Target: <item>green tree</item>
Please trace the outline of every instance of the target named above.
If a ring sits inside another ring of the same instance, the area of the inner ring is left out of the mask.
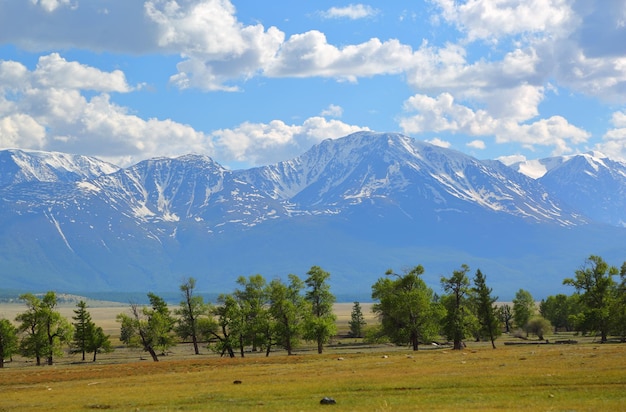
[[[149,292],[148,297],[150,301],[151,307],[145,307],[141,308],[135,303],[130,303],[130,314],[122,313],[117,315],[117,321],[121,324],[120,341],[132,347],[142,347],[144,351],[148,352],[156,363],[159,361],[156,351],[158,349],[165,353],[166,350],[174,344],[172,333],[175,322],[171,315],[168,307],[165,301],[161,297]]]
[[[209,347],[223,356],[227,352],[231,358],[235,357],[234,349],[239,347],[241,356],[244,357],[244,337],[243,333],[244,323],[244,315],[240,305],[236,298],[233,294],[221,294],[218,298],[218,305],[213,308],[213,313],[217,320],[217,324],[219,328],[219,333],[216,327],[211,334],[218,340]]]
[[[560,329],[567,331],[571,331],[570,317],[576,313],[571,310],[575,307],[574,299],[564,294],[558,294],[549,296],[540,302],[539,311],[540,315],[551,322],[556,333]]]
[[[616,290],[616,296],[612,304],[610,311],[612,315],[611,320],[611,330],[613,334],[621,337],[622,342],[626,341],[626,263],[625,261],[621,267],[620,274],[621,281]]]
[[[536,305],[531,293],[520,288],[513,299],[513,319],[516,327],[523,329],[528,333],[526,326],[531,317],[535,316],[536,310]]]
[[[402,276],[395,273],[390,269],[386,273],[387,277],[379,279],[372,287],[372,298],[378,302],[373,305],[373,311],[381,321],[381,332],[397,345],[410,344],[414,352],[418,350],[419,342],[433,339],[437,334],[439,322],[443,314],[443,308],[435,302],[435,296],[432,290],[428,287],[420,276],[424,273],[423,267],[420,264]],[[392,280],[388,277],[393,276],[397,278]]]
[[[305,299],[309,304],[311,311],[306,318],[304,338],[313,341],[317,342],[317,349],[320,355],[323,351],[323,345],[329,341],[331,337],[336,334],[336,316],[333,311],[333,305],[336,300],[335,296],[330,292],[330,286],[327,282],[331,274],[323,270],[318,266],[313,266],[307,273],[308,277],[304,280],[308,289],[305,294]]]
[[[273,334],[277,344],[279,344],[287,351],[288,355],[292,355],[294,349],[302,336],[302,329],[305,316],[309,310],[308,310],[306,302],[301,294],[304,284],[300,278],[294,274],[290,274],[288,285],[279,279],[272,280],[269,285],[269,300],[270,304],[269,311],[273,321]]]
[[[0,368],[3,368],[6,359],[11,359],[13,355],[17,352],[18,348],[18,342],[17,329],[9,320],[5,319],[0,319]]]
[[[41,358],[45,356],[49,365],[53,364],[54,356],[61,356],[63,352],[61,349],[62,345],[70,341],[72,334],[72,325],[56,310],[57,304],[57,298],[55,292],[49,291],[40,299],[32,294],[25,294],[20,296],[21,300],[25,301],[27,307],[27,311],[18,315],[15,319],[20,323],[19,330],[26,333],[20,344],[20,349],[23,355],[27,357],[36,357],[37,366],[41,364]]]
[[[22,334],[19,347],[20,353],[27,358],[35,358],[37,365],[41,365],[41,358],[45,355],[46,339],[45,330],[43,326],[42,303],[40,299],[33,294],[27,293],[18,297],[26,304],[27,310],[15,316],[18,323],[18,332]]]
[[[88,338],[86,350],[89,353],[93,353],[92,361],[96,362],[98,352],[99,353],[109,353],[113,351],[112,345],[110,341],[110,336],[105,334],[103,328],[91,323],[88,328]]]
[[[497,309],[495,305],[498,297],[491,297],[492,289],[487,286],[486,281],[486,277],[478,268],[473,280],[474,284],[473,291],[476,303],[475,306],[476,314],[480,327],[479,331],[481,336],[489,338],[493,349],[495,349],[495,339],[501,334],[500,323],[497,313]]]
[[[175,314],[179,316],[175,330],[177,335],[182,339],[186,339],[191,338],[195,355],[199,354],[199,347],[198,342],[200,334],[198,322],[199,318],[208,314],[208,307],[204,302],[202,296],[195,295],[196,280],[190,277],[179,286],[183,299],[180,303],[179,308],[175,310]]]
[[[74,332],[72,344],[73,348],[72,353],[82,353],[82,360],[85,360],[90,338],[91,338],[90,334],[93,330],[93,324],[90,313],[87,310],[87,305],[85,301],[81,300],[77,303],[77,309],[73,310],[75,315],[71,318],[74,320]]]
[[[468,300],[468,296],[470,292],[470,282],[467,276],[469,269],[469,265],[463,264],[460,270],[453,271],[453,275],[449,278],[442,277],[441,282],[443,289],[448,295],[443,298],[444,306],[446,309],[446,314],[444,318],[444,330],[448,339],[453,340],[453,349],[458,350],[463,349],[463,341],[470,330],[471,324],[471,313],[468,309],[469,304]]]
[[[366,323],[364,316],[362,312],[361,306],[359,302],[354,302],[351,314],[351,320],[349,321],[350,335],[352,337],[359,338],[363,337],[363,328],[365,327]]]
[[[110,336],[105,334],[102,328],[96,326],[92,320],[91,316],[87,309],[87,303],[81,300],[77,303],[77,307],[74,311],[75,316],[73,316],[74,324],[74,331],[72,345],[72,353],[82,353],[82,359],[84,362],[86,353],[93,353],[92,362],[96,361],[98,353],[110,353],[113,349],[110,340]]]
[[[609,329],[611,325],[611,316],[610,309],[616,294],[617,284],[612,278],[619,273],[617,268],[609,265],[599,256],[591,255],[587,260],[582,268],[575,271],[575,278],[565,278],[563,284],[573,286],[580,297],[580,302],[583,308],[579,321],[578,327],[585,331],[593,331],[600,332],[602,344],[606,342]]]
[[[271,345],[272,339],[270,331],[269,304],[267,286],[266,280],[259,274],[247,277],[240,276],[237,280],[237,284],[241,286],[241,289],[236,289],[234,293],[242,312],[242,340],[247,345],[251,345],[253,353],[261,347],[266,347],[266,354],[270,354],[268,350]]]

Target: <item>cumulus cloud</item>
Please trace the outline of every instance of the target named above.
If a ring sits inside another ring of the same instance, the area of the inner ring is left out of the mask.
[[[448,141],[446,141],[439,138],[434,138],[426,141],[428,143],[444,148],[449,148],[453,145]]]
[[[484,110],[474,110],[464,105],[456,103],[452,95],[444,93],[435,98],[420,94],[414,95],[405,102],[404,109],[407,114],[400,119],[400,124],[405,133],[421,133],[426,131],[445,132],[470,136],[495,136],[497,143],[520,143],[526,147],[531,148],[536,145],[553,147],[553,154],[562,154],[572,152],[572,146],[586,142],[590,136],[588,132],[571,124],[564,118],[560,116],[553,116],[547,119],[541,119],[527,123],[521,123],[514,118],[495,118]]]
[[[342,137],[357,131],[370,129],[344,123],[335,119],[329,120],[323,117],[314,117],[306,119],[301,125],[289,125],[278,119],[268,123],[244,123],[232,129],[215,130],[212,134],[216,146],[217,154],[220,158],[228,158],[236,161],[249,163],[255,165],[272,163],[291,158],[301,154],[312,146],[326,139]]]
[[[319,13],[323,18],[330,19],[335,19],[346,18],[354,20],[371,17],[375,16],[379,12],[377,10],[368,5],[358,4],[351,4],[345,7],[332,7],[325,11]]]
[[[597,150],[605,154],[610,158],[619,160],[626,161],[626,112],[622,111],[617,111],[612,114],[611,123],[613,127],[606,132],[603,137],[603,141],[596,145],[596,150]]]
[[[319,114],[324,117],[333,117],[337,118],[341,117],[343,113],[343,109],[342,107],[337,105],[331,104]]]
[[[348,45],[340,48],[328,43],[325,35],[321,32],[315,30],[300,34],[293,35],[283,44],[275,58],[269,61],[263,72],[268,77],[310,77],[314,76],[336,78],[356,82],[359,77],[399,73],[412,64],[414,55],[411,47],[403,44],[394,39],[383,42],[376,38],[357,45]]]
[[[121,164],[163,154],[174,155],[187,153],[191,151],[208,152],[212,150],[209,137],[189,127],[169,120],[143,119],[128,113],[127,109],[112,102],[109,93],[125,93],[134,90],[128,84],[124,74],[118,70],[107,72],[75,62],[69,62],[58,54],[54,53],[40,58],[34,70],[30,71],[20,63],[12,61],[0,61],[0,146],[4,148],[14,147],[49,150],[96,155]]]
[[[590,135],[559,115],[541,119],[540,107],[547,90],[563,88],[617,104],[626,103],[626,61],[622,46],[626,40],[626,6],[622,0],[571,1],[567,0],[431,0],[433,19],[457,29],[458,38],[450,37],[442,45],[425,40],[415,48],[396,39],[373,38],[356,44],[332,44],[322,31],[312,30],[288,36],[278,28],[240,22],[235,6],[228,0],[108,0],[106,4],[73,0],[0,1],[0,41],[31,50],[74,48],[135,54],[158,53],[179,56],[179,61],[169,80],[177,87],[213,91],[241,91],[243,82],[254,77],[291,78],[322,77],[358,83],[359,78],[383,75],[401,75],[416,94],[405,102],[399,125],[407,133],[441,132],[494,137],[496,142],[515,142],[531,147],[535,145],[554,146],[554,152],[567,152],[576,143],[586,142]],[[75,130],[62,126],[61,115],[76,120],[82,109],[96,103],[129,121],[130,114],[104,97],[111,94],[132,92],[121,71],[103,72],[76,62],[68,62],[54,52],[41,59],[33,72],[10,62],[3,62],[0,103],[5,141],[22,129],[31,143],[50,141],[72,143]],[[352,4],[345,7],[332,7],[321,14],[328,18],[368,18],[379,12],[366,4]],[[605,144],[617,145],[622,127],[615,126],[605,134]],[[492,54],[476,60],[470,49],[474,45],[491,48]],[[229,143],[240,157],[254,158],[233,143]],[[339,117],[330,106],[322,115]],[[20,98],[8,98],[10,87]],[[208,140],[206,135],[198,134],[197,141]],[[32,90],[19,88],[24,81]],[[276,130],[292,127],[277,125]],[[229,132],[245,128],[243,124]]]
[[[231,129],[222,129],[209,133],[199,131],[190,126],[167,119],[142,119],[111,100],[111,94],[134,92],[134,88],[128,85],[123,73],[119,71],[106,72],[89,66],[65,60],[58,54],[54,53],[40,58],[34,70],[30,70],[20,63],[12,61],[0,61],[0,148],[14,147],[47,150],[94,155],[125,167],[142,159],[158,156],[176,156],[192,152],[210,155],[224,162],[246,162],[251,165],[267,164],[299,155],[313,145],[325,139],[341,137],[356,131],[368,129],[324,117],[312,117],[297,125],[290,125],[278,120],[267,123],[244,123]],[[341,116],[342,107],[331,105],[323,111],[325,116]],[[60,79],[62,72],[70,73],[68,78]]]
[[[468,41],[473,41],[478,39],[496,42],[502,37],[526,33],[542,33],[559,31],[574,18],[574,14],[570,6],[571,2],[564,0],[528,0],[522,1],[500,0],[470,0],[463,2],[452,0],[431,0],[441,8],[443,18],[450,23],[456,25],[458,29],[466,34]]]
[[[475,149],[484,150],[486,147],[486,145],[484,141],[480,140],[474,140],[472,141],[467,143],[466,146]]]

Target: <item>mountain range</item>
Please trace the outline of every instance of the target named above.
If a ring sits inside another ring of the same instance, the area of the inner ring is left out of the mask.
[[[359,132],[339,139],[325,140],[296,158],[271,165],[242,170],[228,170],[209,157],[191,154],[176,158],[154,158],[123,168],[86,156],[12,149],[0,151],[0,273],[3,288],[34,291],[53,290],[77,293],[116,291],[175,291],[184,278],[195,276],[200,290],[217,293],[232,291],[237,277],[259,273],[270,279],[293,273],[303,276],[315,264],[330,272],[333,291],[342,300],[368,300],[371,285],[390,268],[400,272],[418,264],[425,266],[425,280],[438,292],[440,276],[448,276],[464,263],[485,273],[491,287],[503,299],[510,299],[520,287],[539,297],[564,291],[561,280],[572,275],[590,254],[600,255],[617,266],[626,258],[626,164],[592,153],[506,165],[496,160],[483,160],[394,133]]]

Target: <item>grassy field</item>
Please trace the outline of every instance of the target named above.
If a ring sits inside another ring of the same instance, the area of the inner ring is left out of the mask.
[[[17,359],[0,372],[0,411],[191,411],[195,410],[238,411],[262,410],[273,411],[304,411],[331,408],[344,411],[489,410],[587,411],[624,410],[626,403],[626,344],[595,344],[589,340],[576,345],[533,344],[505,346],[499,341],[498,349],[493,350],[486,344],[469,342],[466,350],[458,351],[425,346],[418,352],[387,345],[365,345],[355,339],[341,339],[334,342],[322,356],[309,347],[301,347],[296,356],[286,356],[281,350],[267,358],[259,354],[247,354],[245,358],[221,358],[204,350],[203,354],[193,356],[189,345],[180,345],[159,363],[141,359],[146,356],[139,350],[119,349],[110,354],[102,355],[96,363],[84,362],[76,355],[59,358],[55,365],[37,367],[23,359]],[[348,323],[351,304],[336,307],[341,329]],[[94,319],[121,312],[125,307],[93,309]],[[332,397],[338,403],[333,406],[319,405],[322,397]],[[118,334],[118,325],[108,319],[107,328]],[[0,316],[10,316],[0,307]]]
[[[189,411],[193,410],[238,411],[260,410],[277,411],[315,410],[331,407],[319,405],[319,401],[326,396],[336,399],[335,409],[346,411],[473,410],[603,411],[622,410],[626,404],[626,345],[577,345],[531,345],[499,347],[496,351],[484,346],[463,351],[433,349],[416,352],[380,348],[360,351],[353,347],[342,354],[273,355],[267,358],[258,355],[231,359],[203,355],[183,360],[148,361],[116,364],[88,364],[30,368],[10,368],[0,372],[0,411],[75,411],[98,410],[129,411]]]

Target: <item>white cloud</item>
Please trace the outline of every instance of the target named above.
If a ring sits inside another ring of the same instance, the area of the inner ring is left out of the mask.
[[[121,71],[105,72],[89,66],[67,61],[57,54],[42,56],[34,70],[30,71],[20,63],[9,61],[0,61],[0,147],[13,147],[48,150],[96,155],[118,163],[138,160],[159,155],[176,155],[196,151],[203,153],[211,152],[212,146],[207,136],[190,127],[169,120],[143,119],[128,113],[126,109],[111,102],[108,92],[132,92]],[[85,91],[95,94],[88,98]]]
[[[177,65],[179,73],[173,76],[171,80],[181,88],[194,87],[206,90],[223,90],[230,91],[237,90],[237,87],[224,85],[231,80],[245,79],[255,75],[268,61],[274,57],[284,39],[284,33],[273,27],[266,31],[262,25],[245,26],[236,19],[234,6],[228,0],[212,0],[185,2],[155,0],[146,2],[145,9],[148,18],[158,26],[158,45],[162,48],[180,53],[186,59]]]
[[[540,119],[530,123],[520,123],[516,118],[495,118],[484,110],[474,110],[464,105],[455,103],[453,95],[444,93],[435,98],[420,94],[417,94],[408,99],[404,104],[405,112],[409,114],[400,119],[400,125],[405,133],[446,132],[471,136],[495,136],[497,143],[519,143],[529,148],[535,145],[552,146],[554,155],[572,152],[572,146],[586,142],[590,136],[588,132],[571,124],[564,118],[560,116],[553,116],[547,119]]]
[[[466,146],[475,149],[484,150],[486,147],[486,145],[484,141],[480,140],[474,140],[472,141],[467,143]]]
[[[498,158],[495,159],[500,161],[504,164],[508,166],[509,166],[516,163],[525,162],[527,159],[524,155],[518,154],[515,155],[511,155],[496,157]]]
[[[326,37],[323,33],[314,30],[301,34],[293,35],[283,44],[275,58],[269,61],[263,72],[268,77],[311,77],[315,76],[336,78],[356,82],[358,77],[365,77],[383,74],[390,74],[399,73],[412,64],[414,57],[411,47],[403,44],[394,39],[383,42],[375,38],[357,45],[350,45],[339,48],[328,43]]]
[[[501,37],[527,33],[542,33],[560,31],[562,27],[568,24],[575,15],[570,7],[570,2],[566,0],[526,0],[522,1],[500,0],[469,0],[462,2],[454,0],[431,0],[441,8],[443,18],[458,27],[462,32],[466,33],[468,41],[473,41],[479,39],[497,42]]]
[[[74,8],[78,6],[72,4],[70,0],[30,0],[31,3],[39,6],[48,12],[54,12],[58,7],[68,6]]]
[[[330,19],[347,18],[353,20],[372,17],[379,13],[377,10],[368,5],[358,4],[351,4],[345,7],[332,7],[325,11],[319,13],[323,18]]]
[[[311,117],[299,125],[288,125],[278,120],[267,123],[244,123],[232,129],[224,129],[208,134],[196,130],[190,126],[167,119],[142,119],[112,101],[110,93],[133,91],[121,71],[105,72],[89,66],[67,61],[56,53],[41,57],[35,69],[31,71],[21,64],[11,61],[0,61],[0,148],[16,147],[95,155],[123,166],[147,158],[158,156],[175,156],[193,152],[216,156],[223,162],[242,161],[254,165],[271,163],[298,155],[324,139],[340,137],[365,128],[322,117]],[[340,116],[343,108],[331,104],[323,113],[329,116]],[[69,78],[62,78],[61,73],[69,73]]]
[[[57,53],[53,53],[49,55],[40,57],[36,69],[32,74],[34,83],[40,86],[67,89],[75,89],[90,90],[104,92],[128,92],[132,89],[127,83],[124,73],[118,69],[111,72],[104,72],[96,68],[87,66],[76,62],[69,62],[63,58]]]
[[[337,118],[341,117],[343,113],[343,109],[342,107],[337,105],[331,104],[319,114],[324,117],[333,117]]]
[[[602,142],[596,145],[595,149],[605,154],[610,158],[619,160],[626,161],[626,112],[622,111],[617,111],[612,114],[611,123],[613,127],[604,134]]]
[[[328,120],[322,117],[313,117],[305,120],[302,125],[289,125],[279,120],[275,120],[269,123],[244,123],[233,129],[224,129],[215,131],[211,134],[215,142],[217,152],[220,159],[229,159],[234,161],[245,162],[255,165],[268,164],[298,156],[311,147],[325,139],[342,137],[354,132],[369,129],[347,124],[337,120]]]
[[[451,143],[447,141],[443,140],[439,138],[434,138],[429,140],[424,140],[428,143],[444,148],[449,148],[451,147]]]

